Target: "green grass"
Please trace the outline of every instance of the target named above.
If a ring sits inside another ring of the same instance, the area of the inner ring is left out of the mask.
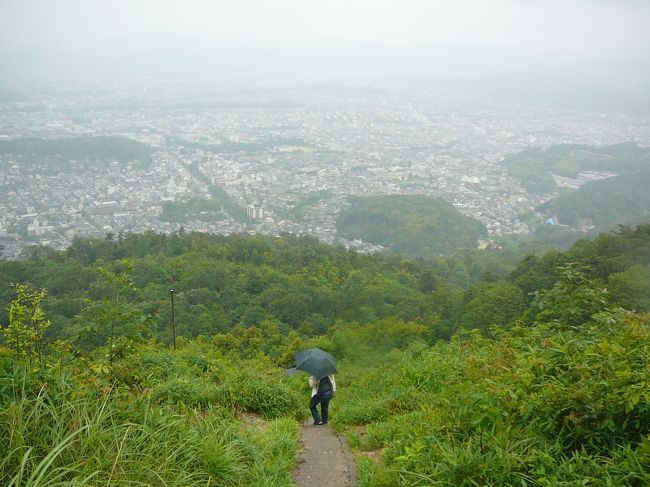
[[[604,326],[589,325],[580,330],[561,331],[545,325],[503,332],[495,339],[486,339],[475,333],[459,334],[449,343],[440,343],[430,348],[416,345],[407,350],[376,357],[374,367],[345,364],[346,380],[333,404],[332,417],[336,429],[347,435],[357,454],[361,487],[434,485],[445,486],[506,485],[562,486],[567,485],[648,485],[650,481],[650,387],[646,369],[650,361],[650,329],[647,322],[630,319]],[[362,452],[372,452],[378,462],[364,456]]]
[[[255,371],[247,368],[249,376],[243,375],[234,364],[212,362],[205,353],[206,372],[184,360],[186,351],[172,352],[148,348],[142,351],[144,356],[158,353],[177,362],[176,377],[157,377],[145,367],[138,371],[146,377],[136,390],[114,381],[113,387],[104,385],[108,374],[102,367],[79,369],[76,374],[68,375],[52,371],[29,372],[7,360],[0,369],[0,437],[7,439],[0,448],[0,485],[20,486],[63,485],[165,485],[172,486],[205,485],[241,486],[290,485],[291,473],[297,453],[299,429],[291,403],[277,405],[267,397],[257,395],[260,390],[275,391],[277,377],[260,375],[247,387],[239,387],[238,402],[234,403],[219,394],[220,385],[210,383],[210,371],[220,367],[231,386],[236,376],[248,381]],[[243,404],[276,419],[248,425],[238,418]],[[142,356],[136,354],[127,360],[139,362]],[[155,368],[160,361],[147,359]]]

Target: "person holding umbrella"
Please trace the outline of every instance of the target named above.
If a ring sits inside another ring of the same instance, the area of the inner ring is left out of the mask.
[[[327,424],[329,415],[328,413],[329,403],[336,391],[336,383],[333,374],[338,372],[336,368],[336,360],[331,354],[317,348],[307,350],[296,353],[296,370],[300,370],[310,374],[309,380],[309,384],[312,390],[309,406],[313,419],[315,425]],[[320,415],[317,407],[320,403]]]
[[[313,375],[309,377],[309,384],[312,389],[311,397],[309,406],[314,421],[313,425],[322,425],[328,423],[329,409],[329,402],[334,397],[336,390],[336,384],[333,373],[320,379],[317,378]],[[317,407],[320,402],[321,415],[320,415]]]

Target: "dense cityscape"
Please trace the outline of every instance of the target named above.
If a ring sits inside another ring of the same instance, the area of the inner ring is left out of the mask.
[[[336,220],[351,196],[417,194],[441,197],[486,226],[489,238],[503,235],[531,233],[530,224],[519,217],[554,196],[529,194],[500,164],[501,158],[530,146],[544,147],[562,143],[601,145],[630,141],[650,145],[650,119],[628,115],[573,112],[534,106],[515,106],[468,92],[439,88],[413,82],[386,82],[371,86],[336,84],[289,89],[228,91],[206,95],[174,93],[211,93],[202,87],[180,85],[153,89],[145,84],[124,84],[106,91],[89,86],[66,90],[33,90],[30,96],[0,102],[0,141],[28,138],[117,137],[138,141],[152,148],[151,162],[109,160],[67,160],[53,164],[56,155],[35,157],[9,153],[0,154],[0,242],[4,258],[18,258],[26,246],[43,245],[59,249],[67,247],[76,236],[103,236],[142,231],[281,234],[286,232],[311,235],[321,240],[371,252],[382,248],[372,243],[346,239],[337,233]],[[241,219],[224,209],[216,213],[174,222],[164,215],[165,203],[211,199],[210,187],[218,187],[248,214]],[[578,187],[581,181],[555,177],[559,187]],[[585,175],[584,182],[600,175]]]

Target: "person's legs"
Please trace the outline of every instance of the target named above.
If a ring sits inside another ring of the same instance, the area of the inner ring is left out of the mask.
[[[309,407],[314,421],[314,423],[318,424],[321,423],[321,418],[318,411],[317,406],[320,402],[320,398],[318,394],[316,394],[311,398]],[[322,405],[321,408],[322,410]]]
[[[328,411],[330,399],[322,399],[321,402],[322,422],[323,424],[327,424],[328,420]]]

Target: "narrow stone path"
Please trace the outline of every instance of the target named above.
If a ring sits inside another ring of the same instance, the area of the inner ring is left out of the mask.
[[[356,474],[356,466],[351,453],[344,438],[338,437],[328,425],[315,426],[310,419],[303,424],[301,435],[302,453],[294,473],[294,479],[296,487],[355,487],[357,483]]]

